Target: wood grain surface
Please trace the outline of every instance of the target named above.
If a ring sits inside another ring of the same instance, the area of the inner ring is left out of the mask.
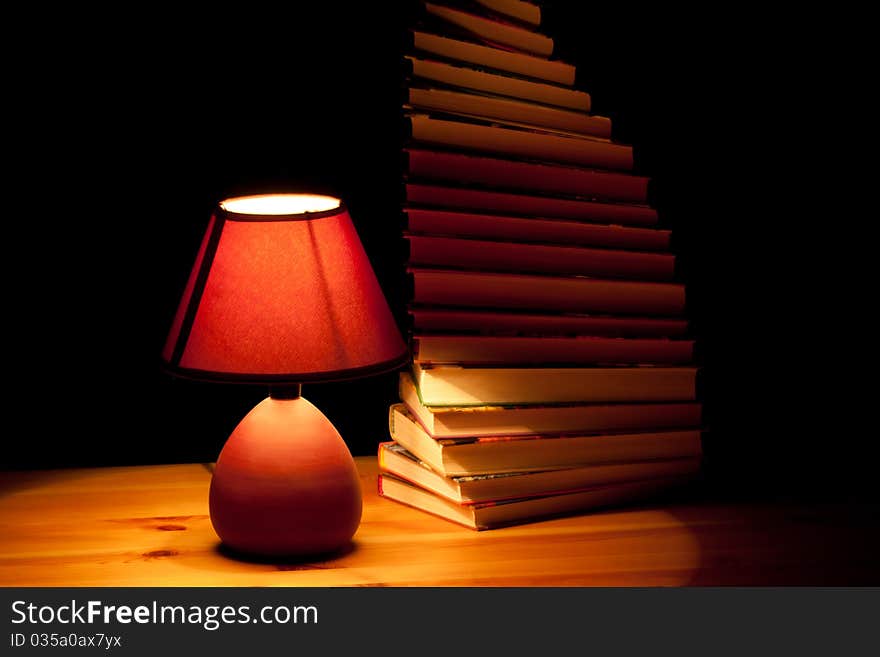
[[[298,562],[249,560],[223,551],[209,521],[207,504],[211,465],[200,464],[0,473],[0,586],[416,586],[765,585],[808,584],[860,585],[880,583],[877,507],[849,504],[725,504],[700,501],[616,509],[478,533],[377,496],[375,456],[357,458],[364,494],[363,520],[351,546],[340,553]]]

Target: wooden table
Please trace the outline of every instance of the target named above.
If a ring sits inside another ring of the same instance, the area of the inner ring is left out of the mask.
[[[376,457],[357,458],[364,492],[364,516],[351,549],[328,560],[297,563],[247,562],[222,552],[211,526],[206,505],[211,466],[199,464],[5,473],[0,473],[0,586],[434,586],[533,585],[880,584],[877,508],[861,506],[691,503],[619,509],[478,533],[376,496]]]

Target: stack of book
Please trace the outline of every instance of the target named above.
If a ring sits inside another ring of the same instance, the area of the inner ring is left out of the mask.
[[[590,114],[591,96],[574,88],[575,67],[550,58],[554,41],[540,32],[541,8],[521,0],[423,3],[421,21],[412,31],[406,70],[405,214],[411,284],[412,370],[400,376],[400,403],[390,407],[391,441],[379,446],[381,495],[478,529],[636,500],[676,484],[699,471],[701,451],[701,406],[696,401],[694,342],[687,338],[684,286],[675,281],[675,260],[669,249],[671,232],[657,228],[658,214],[648,203],[648,178],[633,175],[633,147],[611,140],[611,120]]]

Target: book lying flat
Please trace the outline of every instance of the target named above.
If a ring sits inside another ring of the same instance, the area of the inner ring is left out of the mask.
[[[658,478],[643,481],[612,484],[560,495],[526,498],[502,502],[492,502],[469,505],[459,505],[419,487],[387,474],[380,474],[378,479],[379,495],[476,530],[482,530],[595,509],[618,505],[648,498],[660,492],[686,483],[691,477]]]
[[[407,91],[406,102],[409,106],[418,110],[435,111],[492,120],[500,120],[526,125],[610,139],[611,135],[611,120],[605,117],[591,115],[581,112],[553,107],[533,102],[495,96],[481,95],[455,90],[411,86]]]
[[[503,127],[486,123],[459,121],[414,114],[407,117],[406,126],[412,139],[421,142],[468,150],[479,151],[522,158],[564,163],[595,168],[630,171],[633,167],[633,152],[630,146],[593,138],[569,136],[509,126]]]
[[[443,477],[396,442],[380,443],[378,457],[380,470],[425,489],[457,504],[469,504],[558,494],[615,483],[696,474],[700,467],[700,457],[621,463],[604,464],[553,470]]]
[[[553,336],[586,335],[618,337],[681,337],[687,332],[688,324],[686,319],[677,319],[575,315],[563,315],[447,308],[419,307],[409,307],[415,331],[425,333],[475,333],[491,335]]]
[[[555,243],[650,251],[666,251],[670,245],[670,231],[650,228],[596,224],[564,219],[529,217],[517,217],[462,211],[455,211],[430,208],[408,207],[404,209],[407,227],[411,232],[543,243]]]
[[[404,404],[395,404],[389,408],[389,426],[392,439],[444,477],[496,473],[547,470],[599,464],[662,459],[690,458],[701,455],[701,433],[699,429],[653,430],[644,432],[560,435],[486,436],[457,439],[434,439],[424,430]]]
[[[414,30],[411,34],[411,44],[414,49],[438,57],[459,62],[464,62],[488,69],[568,86],[573,86],[575,79],[576,67],[568,63],[502,49],[436,34],[422,30]]]
[[[701,423],[701,404],[696,402],[591,404],[557,404],[541,406],[491,405],[457,407],[429,406],[423,403],[410,373],[403,371],[400,375],[399,394],[409,413],[407,417],[416,419],[424,431],[415,435],[421,441],[433,439],[441,442],[445,439],[465,439],[464,442],[481,442],[475,437],[553,435],[659,431],[699,427]],[[445,472],[445,466],[441,466],[438,471]],[[432,443],[425,443],[432,449]]]
[[[691,401],[695,399],[696,367],[537,367],[425,366],[413,363],[413,377],[423,402],[428,405],[455,406],[498,404],[539,404],[573,402],[618,402]]]
[[[409,264],[421,266],[435,266],[482,270],[593,276],[641,280],[668,281],[674,278],[675,258],[672,254],[591,248],[575,246],[536,244],[443,236],[406,234],[409,247]]]
[[[409,268],[413,286],[412,302],[416,304],[526,310],[542,310],[560,312],[674,316],[682,314],[685,304],[685,290],[683,285],[671,283],[623,281],[577,277]]]
[[[662,364],[666,365],[685,364],[693,361],[693,340],[680,340],[637,338],[617,338],[586,336],[572,337],[521,337],[499,336],[433,335],[415,334],[412,339],[412,361],[424,364],[458,364],[467,365],[540,364]]]
[[[405,62],[408,69],[408,75],[413,78],[427,80],[457,88],[472,90],[477,92],[520,99],[585,112],[589,112],[591,105],[591,99],[589,93],[558,85],[518,78],[507,75],[495,74],[469,67],[415,57],[407,56]]]
[[[563,194],[590,199],[601,199],[628,203],[645,204],[647,200],[649,178],[624,173],[600,171],[569,166],[520,161],[468,154],[410,148],[406,150],[404,169],[411,179],[425,179],[484,186],[503,190]]]
[[[489,10],[501,16],[504,16],[524,23],[531,26],[536,27],[540,25],[542,16],[540,7],[532,2],[527,2],[523,0],[471,0],[469,4],[473,4]]]
[[[537,196],[497,191],[412,183],[406,183],[404,187],[405,200],[412,204],[444,207],[448,209],[471,210],[494,213],[566,219],[604,224],[619,224],[649,226],[656,224],[658,220],[657,210],[648,206],[618,203],[609,203],[545,196]]]
[[[447,22],[456,28],[474,37],[489,43],[512,48],[541,57],[548,57],[552,54],[554,45],[553,39],[540,33],[517,26],[430,2],[424,2],[427,14]]]

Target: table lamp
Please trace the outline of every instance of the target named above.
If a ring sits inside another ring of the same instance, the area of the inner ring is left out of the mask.
[[[209,495],[210,519],[221,541],[233,550],[260,555],[302,555],[334,551],[348,544],[359,525],[362,506],[358,474],[348,448],[329,420],[300,394],[302,383],[356,378],[396,369],[406,361],[407,351],[346,208],[337,197],[304,194],[273,194],[232,198],[221,202],[210,220],[161,355],[171,373],[195,379],[270,385],[270,394],[241,420],[222,449],[214,470]]]

